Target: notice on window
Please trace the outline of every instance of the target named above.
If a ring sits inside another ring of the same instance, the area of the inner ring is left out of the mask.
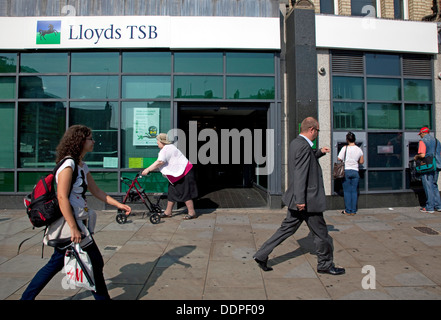
[[[159,133],[159,108],[134,108],[134,114],[133,137],[133,146],[157,146],[156,137]]]

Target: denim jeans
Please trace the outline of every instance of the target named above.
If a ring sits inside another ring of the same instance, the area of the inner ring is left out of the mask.
[[[55,248],[53,253],[48,263],[39,270],[23,293],[21,300],[34,300],[35,298],[56,274],[61,271],[64,266],[64,258],[66,250],[60,250]],[[103,274],[103,270],[104,264],[102,256],[94,241],[90,245],[83,249],[83,250],[87,252],[91,261],[93,269],[93,273],[96,287],[96,291],[91,292],[96,300],[106,300],[110,299],[105,282]]]
[[[437,209],[441,209],[441,199],[438,187],[437,180],[438,182],[439,171],[433,171],[435,172],[426,173],[421,175],[422,180],[422,184],[427,198],[426,203],[426,211],[433,211]]]
[[[359,172],[355,170],[345,170],[345,176],[342,183],[343,187],[344,194],[345,210],[346,213],[356,213],[357,211],[358,194],[359,176]]]

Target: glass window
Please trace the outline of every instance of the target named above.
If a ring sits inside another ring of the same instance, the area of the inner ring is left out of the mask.
[[[27,192],[31,191],[40,178],[50,173],[50,171],[46,171],[48,172],[18,172],[18,191],[21,192]],[[55,165],[55,157],[51,166],[54,167]]]
[[[130,99],[143,99],[166,98],[170,98],[171,94],[171,76],[124,76],[122,79],[122,97]]]
[[[347,77],[335,76],[332,78],[333,84],[333,98],[336,99],[364,100],[364,87],[363,78],[357,77]]]
[[[14,99],[15,97],[16,82],[16,78],[14,77],[0,77],[0,99]]]
[[[376,0],[351,0],[351,15],[354,16],[365,16],[367,15],[372,17],[376,17]]]
[[[325,14],[334,14],[334,0],[320,0],[320,13]]]
[[[368,171],[368,189],[371,191],[396,190],[402,190],[403,188],[402,184],[403,180],[403,175],[401,170],[399,171]]]
[[[370,75],[388,75],[399,76],[401,73],[400,62],[400,58],[398,55],[388,54],[366,53],[366,73]]]
[[[404,19],[404,7],[403,0],[394,0],[394,18],[397,19]]]
[[[424,80],[408,79],[404,79],[404,93],[405,101],[432,101],[432,80]]]
[[[364,103],[360,102],[334,102],[333,107],[334,120],[333,123],[334,129],[350,130],[365,129],[364,118],[365,120],[364,111]]]
[[[17,54],[15,53],[0,53],[0,73],[15,73],[16,71],[16,66]]]
[[[14,173],[12,172],[0,172],[0,192],[13,192],[14,190]],[[31,190],[33,189],[29,189],[27,191]],[[35,186],[35,181],[34,184]]]
[[[431,114],[432,106],[428,104],[405,104],[405,129],[415,130],[419,129],[424,126],[431,128],[432,119]]]
[[[368,133],[368,151],[367,153],[369,168],[398,167],[403,167],[403,141],[402,132],[389,133],[383,132],[381,133]],[[383,179],[387,179],[384,176]]]
[[[226,72],[229,74],[274,74],[274,54],[270,53],[226,53]]]
[[[163,177],[160,172],[153,172],[146,177],[139,178],[138,181],[145,192],[150,193],[168,193],[168,185],[169,183],[167,179]],[[126,177],[130,179],[134,178],[137,172],[123,172],[121,177]],[[127,192],[128,186],[123,182],[121,182],[121,192]]]
[[[145,164],[152,162],[148,159],[156,159],[158,155],[159,151],[156,140],[157,133],[167,133],[171,127],[170,102],[122,102],[121,137],[121,166],[124,168],[134,168],[139,169],[148,167]]]
[[[87,153],[85,160],[90,167],[102,167],[118,168],[118,121],[118,102],[71,102],[69,116],[69,125],[82,124],[90,127],[93,131],[92,135],[95,142],[93,152]]]
[[[368,117],[368,129],[402,129],[401,118],[401,104],[375,103],[368,103],[367,113]]]
[[[0,126],[1,130],[0,139],[0,168],[14,168],[14,153],[15,141],[14,137],[15,121],[15,103],[0,103]],[[2,175],[4,173],[0,173],[0,180]]]
[[[28,98],[51,99],[57,99],[66,98],[67,94],[67,76],[26,76],[19,78],[19,98]]]
[[[71,54],[71,72],[76,73],[115,73],[119,72],[119,52],[75,52]]]
[[[226,83],[227,97],[229,99],[274,99],[275,95],[275,88],[274,77],[227,77]]]
[[[119,81],[118,76],[71,76],[71,98],[76,99],[119,99]]]
[[[66,73],[68,70],[68,57],[67,53],[56,53],[47,52],[43,53],[22,53],[20,57],[20,72],[25,73]]]
[[[123,52],[123,72],[128,73],[171,73],[171,52]]]
[[[401,83],[400,79],[375,78],[367,78],[367,96],[368,100],[375,100],[396,101],[401,100]]]
[[[91,173],[98,187],[105,192],[109,193],[110,192],[118,192],[118,176],[117,172],[97,172],[95,171]],[[88,165],[89,167],[89,161],[85,160]]]
[[[19,103],[18,116],[18,124],[19,164],[19,168],[53,167],[55,163],[55,149],[65,131],[65,119],[66,113],[65,108],[65,104],[61,102],[29,102],[27,103]]]
[[[219,76],[174,76],[174,98],[210,99],[223,99],[223,77]]]
[[[197,53],[179,52],[174,54],[174,72],[191,73],[223,73],[223,53],[219,52],[199,52]]]

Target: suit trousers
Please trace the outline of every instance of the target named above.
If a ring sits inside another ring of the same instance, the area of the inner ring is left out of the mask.
[[[316,253],[318,261],[317,270],[327,270],[334,266],[333,259],[333,249],[332,240],[328,234],[327,226],[322,213],[311,213],[311,212],[288,209],[287,216],[283,221],[280,227],[271,238],[268,239],[256,253],[254,257],[262,261],[266,260],[275,247],[294,234],[299,228],[303,221],[305,221],[314,237],[314,241],[316,249]]]

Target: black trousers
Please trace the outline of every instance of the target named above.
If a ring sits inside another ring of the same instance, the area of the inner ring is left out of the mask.
[[[327,226],[322,213],[314,213],[303,211],[288,209],[287,216],[283,221],[281,225],[274,235],[268,239],[256,253],[254,257],[263,261],[267,259],[269,255],[274,249],[277,246],[297,231],[304,220],[314,237],[314,240],[318,262],[317,267],[318,270],[327,270],[334,266],[333,259],[333,249],[332,240],[328,234]]]

